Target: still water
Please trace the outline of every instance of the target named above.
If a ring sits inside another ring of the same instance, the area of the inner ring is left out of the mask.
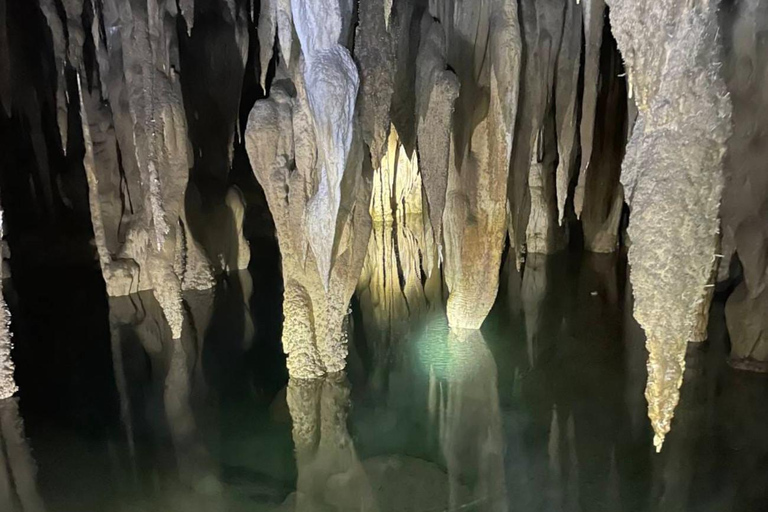
[[[396,512],[480,511],[638,511],[768,511],[768,382],[764,376],[734,371],[726,365],[727,343],[720,302],[714,303],[708,342],[689,346],[685,382],[672,430],[660,456],[654,453],[644,406],[645,356],[642,331],[631,318],[631,291],[627,289],[625,262],[610,256],[531,257],[523,275],[505,266],[498,301],[482,332],[450,333],[428,282],[409,283],[406,275],[383,278],[370,269],[352,304],[348,371],[317,381],[288,381],[280,346],[280,277],[273,267],[256,263],[251,270],[222,279],[214,291],[186,294],[187,318],[182,341],[173,341],[152,294],[106,299],[97,270],[14,276],[19,294],[7,292],[12,313],[20,396],[0,407],[0,511],[5,512],[389,511]]]

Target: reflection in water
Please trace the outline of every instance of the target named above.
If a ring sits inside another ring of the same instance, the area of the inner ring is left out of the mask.
[[[36,479],[36,466],[24,434],[24,425],[19,413],[17,398],[7,398],[0,401],[0,509],[4,512],[42,512],[46,510],[38,491]]]
[[[631,291],[625,284],[625,262],[619,256],[585,254],[581,259],[531,256],[521,273],[507,263],[500,296],[482,331],[450,332],[438,299],[430,299],[423,280],[400,274],[385,277],[371,258],[368,283],[361,283],[354,313],[367,334],[355,339],[359,354],[380,353],[358,368],[316,380],[291,380],[273,370],[281,332],[264,327],[274,313],[264,314],[263,285],[256,285],[252,300],[249,275],[231,276],[211,294],[186,295],[184,337],[174,342],[152,293],[110,299],[100,328],[87,294],[72,295],[66,315],[90,314],[77,321],[54,317],[43,325],[13,302],[16,349],[39,350],[34,356],[16,360],[22,395],[27,445],[15,401],[0,405],[0,510],[67,512],[262,512],[432,512],[436,511],[573,512],[706,512],[763,510],[768,494],[768,385],[763,377],[729,370],[721,301],[714,303],[708,341],[690,346],[676,422],[662,454],[655,454],[646,416],[643,332],[631,318]],[[404,269],[419,268],[419,252],[407,248],[409,224],[383,224],[375,236]],[[81,380],[89,372],[50,372],[63,360],[95,373],[104,369],[104,380]],[[45,374],[31,370],[50,351],[56,356]],[[93,357],[94,346],[110,346],[112,356]],[[51,395],[63,404],[52,412]],[[42,311],[40,304],[30,304],[29,311]],[[31,330],[50,323],[50,330]]]
[[[204,395],[201,374],[196,387],[193,376],[199,366],[205,327],[210,320],[213,304],[213,291],[199,291],[186,293],[185,325],[180,340],[174,340],[163,316],[162,310],[152,294],[147,292],[120,297],[109,297],[110,317],[114,371],[120,402],[121,417],[127,442],[128,462],[134,481],[141,480],[142,476],[158,468],[150,466],[157,462],[156,455],[150,455],[148,468],[143,462],[144,454],[137,453],[136,437],[148,434],[159,437],[150,441],[160,447],[166,445],[165,432],[172,448],[171,462],[175,467],[179,483],[209,497],[221,493],[221,486],[215,466],[201,438],[192,408],[192,393],[195,386],[199,395]],[[152,374],[150,382],[146,384],[142,376],[143,371]],[[176,502],[173,509],[182,510],[181,503]],[[158,417],[156,410],[163,410],[163,417]],[[181,498],[188,493],[179,493]],[[191,501],[188,506],[196,507]]]
[[[357,456],[354,445],[347,429],[347,417],[350,404],[349,386],[345,373],[330,374],[323,379],[311,380],[291,379],[288,384],[287,401],[293,424],[293,435],[298,473],[296,491],[283,506],[283,510],[294,510],[298,512],[311,512],[324,510],[373,512],[378,510],[375,504],[372,488]]]
[[[442,335],[430,343],[443,344],[442,351],[445,356],[436,361],[428,361],[429,381],[429,407],[431,416],[437,419],[439,442],[447,470],[450,488],[448,510],[508,511],[503,460],[504,452],[498,394],[496,365],[481,332],[477,330],[447,332],[446,324],[439,330],[432,325],[428,330],[430,338],[442,330]]]

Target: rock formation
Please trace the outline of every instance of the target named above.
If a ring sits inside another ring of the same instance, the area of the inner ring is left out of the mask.
[[[761,2],[750,0],[739,0],[723,10],[724,43],[726,58],[724,69],[728,89],[733,105],[733,119],[734,133],[729,140],[725,163],[726,179],[721,213],[722,217],[724,263],[730,261],[733,251],[737,255],[743,271],[743,280],[728,299],[726,313],[731,343],[731,364],[736,367],[764,371],[768,371],[768,247],[768,175],[766,171],[766,117],[768,102],[764,92],[764,83],[768,76],[767,44],[760,35],[768,26],[768,9]]]
[[[417,86],[427,86],[427,91],[419,92],[419,145],[437,143],[437,147],[427,149],[437,154],[427,156],[426,187],[432,221],[439,218],[443,187],[445,190],[445,206],[442,214],[445,279],[449,293],[447,309],[449,322],[455,328],[478,329],[487,315],[496,297],[501,256],[506,235],[506,188],[517,105],[521,45],[515,2],[501,0],[473,5],[448,1],[431,4],[429,14],[441,21],[432,25],[427,17],[422,24],[422,44]],[[428,124],[432,115],[446,115],[452,113],[446,178],[444,156],[439,153],[446,145],[446,126],[443,120]],[[441,58],[456,71],[453,78],[441,62]],[[441,230],[433,225],[434,232],[439,235]],[[436,103],[431,113],[433,98]]]
[[[263,188],[274,220],[282,257],[284,300],[283,348],[288,357],[287,364],[292,377],[308,378],[339,371],[344,368],[347,355],[345,321],[351,297],[364,260],[370,229],[368,206],[371,190],[369,169],[366,176],[363,167],[371,162],[364,158],[354,108],[357,86],[357,73],[346,49],[337,43],[343,22],[338,12],[328,20],[337,35],[316,32],[307,16],[321,14],[310,8],[297,12],[294,4],[294,21],[302,16],[297,29],[303,53],[308,44],[313,49],[296,61],[290,77],[273,81],[269,99],[257,101],[249,117],[246,133],[246,144],[253,171]]]
[[[10,313],[3,297],[3,282],[5,279],[4,270],[5,264],[0,267],[0,402],[11,397],[17,390],[14,378],[14,364],[11,355],[12,344],[10,328]],[[0,245],[4,245],[3,212],[0,206]]]
[[[655,435],[654,444],[660,450],[679,398],[687,342],[693,326],[696,308],[708,283],[715,253],[719,203],[722,187],[722,159],[730,129],[731,106],[720,71],[717,2],[699,2],[690,6],[667,0],[653,2],[616,0],[610,2],[611,26],[624,59],[629,79],[630,95],[634,97],[640,114],[627,147],[621,179],[630,209],[629,257],[635,301],[635,317],[645,330],[649,355],[646,395]],[[664,25],[666,30],[647,29]]]

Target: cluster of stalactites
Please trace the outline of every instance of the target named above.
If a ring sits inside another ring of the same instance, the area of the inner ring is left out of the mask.
[[[79,109],[85,152],[83,163],[88,181],[89,201],[97,251],[108,293],[117,296],[153,288],[175,338],[180,337],[183,318],[181,289],[204,289],[213,286],[212,271],[201,249],[192,237],[185,219],[184,200],[190,164],[186,119],[181,91],[176,19],[182,15],[188,28],[192,29],[194,6],[191,0],[180,2],[181,14],[175,1],[65,0],[61,12],[53,0],[41,0],[40,7],[50,30],[57,80],[55,99],[63,151],[68,145],[68,110]],[[68,69],[76,75],[77,90],[71,92],[64,77]],[[86,19],[91,19],[91,27],[81,26]],[[84,53],[93,52],[89,59]]]

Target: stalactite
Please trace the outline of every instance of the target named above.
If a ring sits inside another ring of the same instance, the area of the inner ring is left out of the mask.
[[[425,194],[428,202],[429,218],[438,250],[442,253],[442,229],[443,213],[445,206],[452,125],[454,105],[460,88],[456,75],[448,69],[445,61],[446,49],[442,27],[428,15],[424,14],[421,25],[421,42],[416,64],[416,109],[417,141],[419,149],[420,166]]]
[[[561,45],[557,58],[555,89],[555,110],[557,130],[557,138],[558,162],[556,172],[556,190],[559,224],[563,223],[567,198],[572,176],[575,159],[577,126],[578,122],[577,95],[580,70],[582,41],[582,11],[580,7],[572,2],[566,2]]]
[[[722,186],[722,159],[730,129],[731,105],[720,73],[718,27],[716,18],[717,2],[682,7],[675,0],[654,1],[614,0],[609,2],[612,29],[628,70],[630,87],[638,105],[639,117],[628,145],[621,176],[631,213],[629,229],[631,277],[635,299],[634,316],[645,330],[649,355],[646,394],[649,415],[655,432],[654,445],[660,451],[677,404],[683,375],[686,346],[702,291],[708,282],[715,251],[718,210]]]
[[[385,15],[385,0],[371,0],[360,3],[358,14],[359,21],[356,34],[354,55],[361,72],[360,81],[359,112],[363,138],[370,150],[371,159],[374,164],[380,162],[385,152],[390,119],[389,114],[394,89],[395,69],[395,47],[391,34],[387,31]]]
[[[370,217],[368,210],[371,189],[369,181],[361,171],[364,162],[359,134],[355,131],[344,164],[346,171],[341,178],[340,217],[331,219],[330,233],[338,232],[329,242],[335,246],[334,257],[328,264],[330,274],[326,279],[324,266],[319,265],[311,241],[317,238],[309,224],[319,220],[312,205],[318,195],[330,193],[319,182],[327,167],[318,148],[319,140],[328,133],[314,128],[313,115],[302,74],[297,72],[292,83],[284,77],[273,83],[269,99],[257,101],[250,115],[246,132],[246,146],[254,173],[264,190],[275,225],[281,252],[284,281],[284,305],[283,348],[288,357],[287,363],[291,377],[308,378],[344,369],[347,352],[345,322],[348,305],[363,264],[370,231]],[[326,145],[334,149],[333,140],[326,140]],[[323,94],[316,90],[315,100],[319,100]],[[289,90],[296,90],[292,98]]]
[[[337,219],[341,205],[342,181],[349,162],[355,162],[350,154],[356,129],[355,105],[359,84],[358,72],[350,53],[341,43],[347,40],[351,13],[343,0],[335,0],[329,5],[323,5],[307,0],[296,0],[292,5],[294,23],[304,57],[304,65],[300,71],[305,82],[309,108],[316,137],[318,165],[317,174],[317,191],[308,202],[307,221],[310,247],[314,254],[324,287],[328,288],[337,235]]]
[[[725,30],[725,71],[726,82],[733,104],[734,134],[729,140],[725,163],[726,179],[721,212],[723,232],[723,261],[720,267],[727,272],[726,264],[735,250],[743,271],[743,278],[726,302],[726,318],[731,344],[730,364],[736,368],[768,372],[768,253],[768,174],[766,168],[768,133],[768,99],[763,92],[768,75],[767,43],[762,35],[768,28],[768,6],[756,0],[740,0],[723,9],[721,16]]]
[[[278,0],[262,0],[260,3],[260,9],[258,21],[259,52],[260,72],[260,83],[263,90],[266,91],[266,78],[270,61],[272,60],[275,38],[277,31],[277,14]]]
[[[577,216],[581,217],[584,203],[584,198],[592,151],[595,141],[594,134],[596,117],[596,109],[599,87],[600,65],[605,9],[605,0],[584,0],[582,4],[583,12],[584,42],[584,75],[582,99],[582,112],[580,125],[581,153],[581,160],[578,181],[574,194],[574,208]]]
[[[56,6],[55,0],[40,0],[40,7],[46,19],[51,35],[56,73],[57,80],[55,97],[57,112],[56,114],[60,137],[62,150],[66,153],[68,141],[68,103],[66,77],[65,75],[67,60],[67,47],[64,24],[59,16]]]
[[[579,176],[580,188],[575,191],[580,202],[579,211],[583,233],[585,249],[592,252],[607,253],[616,251],[619,247],[619,228],[624,202],[623,188],[620,182],[621,165],[627,140],[624,127],[627,122],[627,110],[626,83],[616,42],[610,34],[610,27],[605,26],[602,47],[599,56],[600,75],[596,78],[601,84],[594,102],[592,117],[601,120],[589,132],[589,142],[582,140],[583,153],[587,151],[590,159],[589,170],[585,169]],[[588,148],[583,144],[592,144]]]
[[[559,96],[556,86],[561,80],[574,86],[572,63],[568,60],[562,61],[564,76],[559,76],[558,54],[562,48],[564,31],[576,39],[577,28],[565,24],[566,2],[542,4],[533,0],[520,0],[520,27],[522,46],[521,82],[518,118],[516,126],[508,194],[510,214],[510,233],[514,235],[514,249],[518,267],[523,263],[526,253],[552,254],[563,248],[567,239],[565,227],[558,224],[558,200],[556,170],[558,159],[558,123],[570,134],[572,118],[564,109],[560,124],[555,121],[555,104],[558,96],[568,104],[573,93],[571,87],[561,87]],[[567,167],[563,167],[561,189],[567,191],[564,186]],[[564,166],[572,157],[563,154]],[[575,21],[579,18],[574,11],[571,21]],[[566,53],[571,54],[573,48],[565,48]]]
[[[452,119],[445,207],[443,214],[443,240],[445,248],[445,278],[450,293],[447,308],[451,327],[475,329],[479,328],[494,302],[498,288],[498,271],[506,233],[505,197],[509,168],[509,156],[516,113],[520,58],[520,44],[516,3],[502,0],[476,5],[435,2],[430,4],[430,13],[442,20],[446,46],[446,61],[456,72],[460,87]],[[461,45],[461,37],[474,41],[473,45]],[[438,59],[436,71],[442,70]],[[437,160],[434,168],[440,169]],[[439,48],[439,40],[433,43]]]
[[[188,35],[191,35],[194,26],[195,16],[195,9],[194,0],[178,0],[179,9],[184,21]]]

